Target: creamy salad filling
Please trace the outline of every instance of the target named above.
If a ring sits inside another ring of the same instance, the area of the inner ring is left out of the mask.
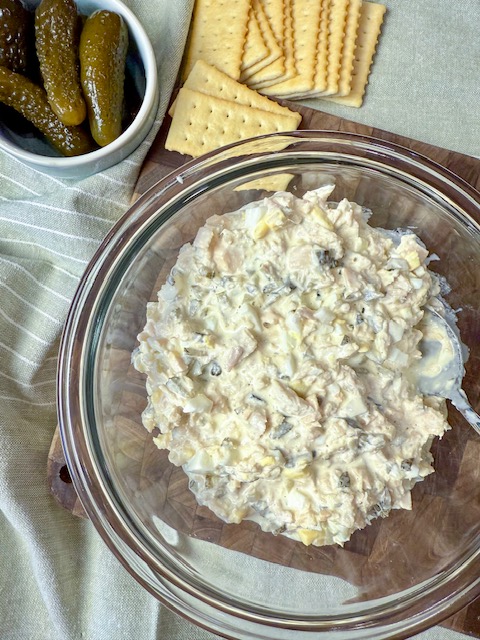
[[[438,304],[439,279],[428,269],[429,253],[413,233],[387,231],[369,226],[367,213],[358,205],[343,199],[337,206],[327,203],[334,187],[330,186],[307,192],[301,199],[285,191],[245,206],[238,211],[213,216],[199,230],[193,243],[183,246],[167,281],[158,293],[158,302],[148,304],[146,324],[132,358],[136,368],[147,375],[148,404],[142,419],[147,430],[159,429],[154,441],[159,448],[168,449],[171,463],[183,466],[197,500],[227,522],[256,521],[263,530],[315,545],[342,544],[358,529],[398,508],[411,509],[411,487],[433,471],[430,449],[433,438],[447,431],[445,399],[420,396],[409,373],[421,356],[422,320],[426,304]]]

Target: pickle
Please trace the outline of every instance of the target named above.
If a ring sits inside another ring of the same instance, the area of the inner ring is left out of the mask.
[[[31,24],[30,15],[19,0],[0,0],[0,64],[16,72],[26,72],[29,58],[28,43]]]
[[[72,156],[87,153],[94,149],[94,145],[89,135],[80,126],[68,126],[62,123],[53,111],[48,101],[46,93],[43,88],[37,85],[21,74],[16,73],[3,66],[0,66],[0,101],[8,106],[12,107],[30,121],[47,139],[59,152],[66,156]]]
[[[61,121],[67,125],[78,125],[86,118],[86,107],[81,88],[79,76],[78,53],[78,41],[79,37],[77,9],[74,0],[42,0],[35,13],[35,27],[37,55],[39,60],[41,73],[48,100],[53,110]]]
[[[86,21],[82,30],[79,49],[81,81],[85,98],[87,103],[87,111],[91,132],[94,139],[100,146],[105,146],[117,138],[122,133],[122,122],[126,57],[128,45],[128,31],[123,19],[120,15],[106,10],[97,10]]]

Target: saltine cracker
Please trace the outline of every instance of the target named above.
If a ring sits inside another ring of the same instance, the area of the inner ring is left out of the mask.
[[[294,51],[294,40],[291,5],[291,0],[284,0],[284,17],[283,40],[283,49],[285,69],[284,73],[280,76],[272,79],[266,79],[259,74],[248,79],[248,83],[254,90],[259,90],[274,84],[293,78],[296,74]]]
[[[258,77],[257,74],[266,79],[273,79],[282,75],[285,70],[285,61],[282,46],[277,41],[263,6],[260,0],[252,0],[252,7],[254,11],[264,40],[270,52],[269,56],[265,59],[247,69],[241,75],[241,81],[249,84],[249,78]]]
[[[237,142],[244,139],[264,134],[292,131],[296,129],[298,120],[294,115],[286,115],[269,112],[182,88],[178,94],[175,111],[165,143],[165,149],[190,155],[196,157],[227,144]]]
[[[292,19],[294,39],[294,49],[295,63],[297,75],[290,79],[261,89],[261,92],[267,95],[285,96],[297,92],[310,91],[314,83],[316,53],[321,14],[321,2],[317,0],[313,2],[309,0],[292,0]]]
[[[327,82],[328,50],[329,20],[330,0],[321,0],[322,4],[321,9],[320,27],[319,29],[315,68],[314,84],[311,90],[307,92],[297,92],[284,96],[289,99],[299,99],[309,97],[315,97],[327,94]]]
[[[225,0],[196,0],[187,45],[185,62],[182,75],[185,80],[197,59],[202,59],[215,66],[234,79],[239,80],[244,44],[246,37],[251,0],[237,0],[229,2]]]
[[[246,86],[234,80],[205,61],[199,60],[195,64],[184,85],[185,88],[195,91],[241,104],[273,113],[292,116],[297,120],[297,127],[301,120],[300,114],[280,105],[276,102],[250,89]],[[168,113],[173,116],[176,105],[176,101]]]
[[[234,188],[235,191],[253,190],[257,190],[273,192],[279,192],[286,191],[294,176],[293,174],[283,173],[264,177],[247,182]]]
[[[251,7],[250,10],[246,38],[243,51],[241,69],[242,73],[248,68],[268,58],[270,51],[264,39],[253,7]]]
[[[283,45],[285,24],[285,0],[260,0],[276,40],[281,45]]]
[[[362,4],[362,0],[349,0],[348,12],[345,27],[340,67],[340,73],[339,77],[337,95],[342,96],[348,95],[351,89],[351,85],[355,55],[358,28],[360,23],[360,13]]]
[[[342,52],[349,0],[331,0],[329,14],[328,58],[327,73],[327,87],[326,92],[330,94],[336,93],[338,90],[342,57]]]
[[[325,98],[326,100],[345,105],[358,108],[362,105],[370,71],[372,65],[386,10],[385,5],[363,1],[360,13],[360,19],[357,36],[356,54],[353,68],[351,90],[349,94],[341,97],[333,96]]]

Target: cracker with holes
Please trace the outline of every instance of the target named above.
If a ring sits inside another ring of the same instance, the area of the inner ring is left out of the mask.
[[[270,27],[277,42],[281,45],[283,42],[284,36],[285,18],[286,4],[290,0],[259,0],[259,1],[268,20]]]
[[[264,40],[270,52],[269,56],[260,62],[243,71],[240,78],[242,82],[247,81],[248,78],[260,76],[266,79],[272,80],[282,75],[285,70],[285,60],[281,44],[277,41],[263,6],[261,0],[252,0],[252,9],[254,10]]]
[[[386,7],[380,4],[368,2],[363,2],[360,10],[360,14],[356,44],[355,58],[353,66],[351,85],[351,90],[347,95],[341,96],[330,96],[325,99],[341,104],[357,108],[361,107],[376,49],[380,35]]]
[[[351,86],[358,28],[359,28],[362,0],[349,0],[349,4],[345,26],[345,30],[342,47],[339,77],[337,95],[342,96],[348,95],[351,90]]]
[[[284,50],[286,71],[283,80],[288,80],[296,75],[295,52],[292,12],[292,0],[284,0],[285,4],[284,40],[283,45]]]
[[[294,179],[294,174],[285,173],[269,176],[268,176],[247,182],[234,188],[235,191],[256,190],[261,190],[273,192],[282,191],[286,191],[290,183]]]
[[[241,66],[241,78],[246,70],[257,64],[262,63],[270,57],[270,51],[263,37],[257,17],[253,7],[253,5],[250,9],[248,25]]]
[[[355,54],[357,34],[359,23],[362,0],[322,0],[323,4],[317,56],[317,62],[314,85],[311,91],[288,96],[291,99],[319,97],[331,95],[341,96],[346,95],[350,92]]]
[[[306,92],[301,91],[291,93],[285,96],[287,99],[298,99],[310,97],[317,97],[327,93],[328,58],[329,28],[330,8],[330,4],[332,0],[321,0],[321,8],[320,21],[317,44],[315,66],[314,81],[312,89]]]
[[[211,96],[182,87],[178,95],[174,114],[165,144],[165,148],[195,157],[213,150],[224,145],[259,135],[278,132],[288,132],[296,129],[298,121],[295,116],[270,112]]]
[[[240,76],[244,45],[246,39],[251,0],[196,0],[189,35],[183,72],[183,78],[187,76],[197,60],[202,59],[215,66],[231,77],[237,80]]]
[[[322,3],[317,0],[313,2],[309,0],[291,0],[295,63],[296,69],[296,75],[291,79],[262,88],[262,93],[267,95],[286,96],[298,92],[310,91],[313,87],[314,83],[316,54],[320,24]]]
[[[329,15],[329,30],[328,53],[327,82],[327,93],[332,94],[336,93],[338,90],[341,67],[343,43],[348,12],[349,0],[331,0]]]
[[[268,67],[257,70],[255,74],[242,79],[247,85],[256,90],[278,83],[296,76],[296,71],[294,59],[294,48],[291,9],[291,0],[261,0],[264,8],[265,15],[270,25],[275,38],[282,50],[282,58],[269,65]],[[283,68],[282,72],[279,76],[278,73],[282,62]]]
[[[314,81],[312,92],[318,94],[322,94],[327,91],[328,59],[328,44],[330,12],[330,4],[331,0],[322,0],[321,17],[318,39],[318,45],[316,57],[316,63]]]
[[[199,92],[243,105],[274,113],[291,116],[296,119],[296,127],[302,119],[300,114],[280,105],[275,102],[231,78],[203,60],[199,60],[195,64],[184,85],[184,88]],[[176,101],[168,113],[173,116],[176,106]]]
[[[357,108],[362,105],[368,79],[386,10],[385,5],[358,0],[321,0],[328,8],[328,26],[326,47],[322,41],[324,37],[324,20],[326,16],[322,16],[319,35],[319,47],[317,53],[317,65],[314,85],[311,91],[292,93],[284,96],[291,100],[320,97],[330,101]]]

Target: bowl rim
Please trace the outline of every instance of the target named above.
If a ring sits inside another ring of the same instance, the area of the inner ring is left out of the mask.
[[[316,140],[322,137],[333,142],[360,144],[367,152],[367,156],[370,152],[381,159],[385,153],[392,154],[393,159],[413,162],[423,174],[438,183],[437,176],[441,177],[457,191],[455,195],[461,198],[462,206],[480,206],[480,192],[474,186],[452,170],[426,155],[400,144],[370,135],[326,129],[301,129],[284,133],[280,132],[262,135],[229,144],[192,159],[188,160],[179,167],[174,169],[154,183],[142,194],[137,198],[104,239],[105,244],[110,234],[115,232],[131,214],[133,208],[139,208],[158,192],[173,189],[177,191],[192,180],[192,176],[209,167],[226,164],[238,158],[237,149],[245,148],[248,153],[257,152],[261,153],[261,149],[256,149],[255,144],[275,138],[296,141],[312,139]],[[272,152],[265,151],[267,155]]]
[[[122,148],[128,146],[141,132],[144,122],[148,120],[149,114],[156,106],[158,98],[158,73],[154,50],[150,40],[144,28],[132,10],[119,0],[87,0],[87,4],[91,4],[98,9],[103,8],[118,12],[124,18],[130,33],[137,46],[144,69],[145,79],[145,91],[139,111],[128,127],[111,143],[87,153],[75,156],[50,156],[39,154],[26,150],[0,134],[0,148],[27,164],[41,168],[45,167],[56,171],[76,169],[80,170],[85,167],[96,163],[100,164],[110,155],[121,152]]]
[[[101,518],[103,512],[107,511],[109,528],[124,527],[125,523],[112,508],[110,497],[103,486],[95,486],[91,474],[84,474],[73,437],[72,425],[68,413],[68,388],[70,359],[74,351],[75,331],[79,318],[86,313],[85,296],[96,299],[107,266],[108,258],[120,250],[127,234],[135,235],[154,213],[149,211],[155,199],[169,191],[173,191],[173,198],[193,184],[198,173],[214,166],[228,166],[242,161],[243,156],[233,153],[248,144],[279,138],[286,134],[271,134],[224,147],[189,162],[157,182],[143,195],[133,205],[117,223],[103,241],[83,275],[68,314],[60,344],[57,391],[58,409],[61,436],[66,459],[75,488],[85,509],[96,528],[112,550],[137,580],[155,596],[183,615],[168,596],[155,590],[124,557],[112,541]],[[330,143],[355,143],[384,159],[390,154],[399,162],[414,163],[426,176],[446,180],[451,190],[449,197],[459,196],[465,206],[475,206],[476,220],[476,233],[480,228],[480,193],[456,174],[423,155],[402,146],[373,137],[335,131],[303,130],[287,134],[291,142],[311,140],[315,143],[322,139]],[[480,593],[480,578],[471,571],[471,581],[467,587],[461,587],[447,606],[443,603],[424,611],[417,602],[408,611],[401,609],[395,614],[403,619],[406,612],[415,609],[414,615],[395,632],[395,637],[406,637],[438,622],[462,607]],[[165,580],[195,598],[223,613],[231,613],[231,608],[188,585],[156,562],[155,570]],[[133,540],[129,530],[129,542],[120,536],[130,549],[144,562],[149,563],[152,556],[141,545],[137,539]],[[298,628],[294,621],[290,620],[273,627],[279,629],[293,629]],[[186,617],[212,631],[220,631],[199,621],[191,613]],[[235,617],[253,620],[251,615],[242,613],[237,607],[234,613]],[[270,624],[254,615],[255,621],[263,625]],[[315,627],[317,634],[323,630]],[[377,636],[384,638],[389,634]]]

